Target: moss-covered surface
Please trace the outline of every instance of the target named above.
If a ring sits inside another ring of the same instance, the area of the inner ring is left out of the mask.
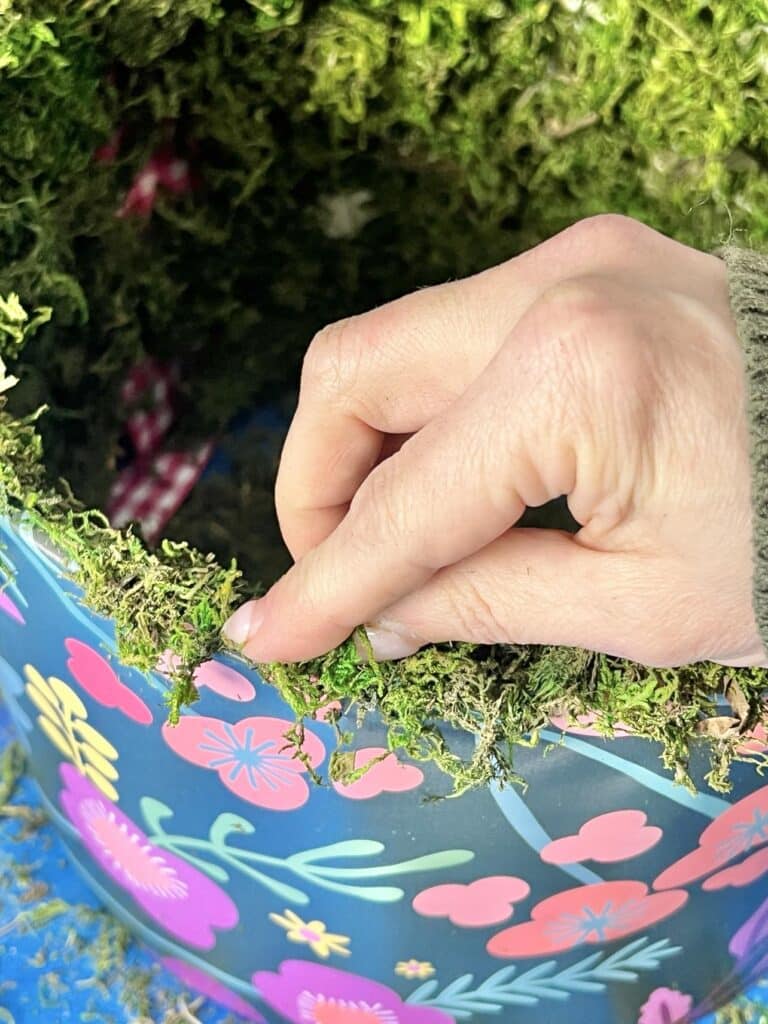
[[[768,243],[768,178],[763,104],[768,66],[765,0],[737,4],[622,0],[354,0],[101,0],[0,0],[0,295],[17,291],[27,308],[42,308],[35,340],[14,363],[21,382],[0,412],[0,511],[23,512],[75,561],[88,604],[116,620],[120,655],[129,664],[148,669],[166,647],[182,658],[168,711],[195,697],[191,672],[219,646],[219,628],[238,601],[272,577],[281,558],[271,511],[270,467],[244,457],[228,490],[213,480],[204,484],[170,533],[219,552],[224,567],[178,539],[149,553],[135,533],[111,531],[100,513],[120,450],[119,386],[129,366],[144,355],[180,359],[183,372],[176,441],[221,431],[233,413],[291,386],[309,337],[323,323],[422,285],[474,271],[513,254],[581,217],[604,210],[622,211],[703,249],[732,237],[757,245]],[[593,712],[606,732],[617,720],[662,743],[666,765],[684,782],[689,746],[698,736],[712,751],[711,784],[723,789],[744,734],[761,720],[766,673],[705,665],[663,672],[577,651],[444,646],[394,665],[374,666],[353,642],[306,666],[264,668],[302,717],[333,699],[381,712],[393,747],[436,761],[454,777],[457,789],[514,774],[514,745],[532,741],[551,714]],[[188,161],[195,186],[182,195],[160,189],[151,212],[116,216],[133,179],[159,146]],[[0,310],[5,355],[18,351],[23,317],[17,302]],[[459,760],[440,722],[478,737],[474,756]],[[717,692],[728,697],[734,712],[702,727]],[[349,775],[344,736],[333,770]],[[253,586],[228,562],[241,555]]]

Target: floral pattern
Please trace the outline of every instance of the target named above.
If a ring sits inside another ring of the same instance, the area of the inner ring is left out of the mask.
[[[279,811],[295,810],[309,800],[309,789],[305,776],[310,767],[314,768],[325,759],[325,749],[321,741],[310,731],[305,731],[300,758],[286,736],[293,726],[291,721],[269,717],[250,717],[233,724],[203,715],[181,719],[177,726],[164,725],[163,732],[165,743],[180,756],[194,764],[217,772],[222,783],[240,798],[261,807]]]
[[[88,721],[87,710],[77,694],[63,681],[53,676],[46,680],[33,666],[27,665],[25,669],[27,696],[40,712],[37,719],[38,726],[60,753],[73,763],[78,772],[87,777],[107,798],[117,801],[118,795],[114,784],[119,776],[114,764],[118,757],[118,752]]]
[[[107,708],[114,708],[120,711],[127,717],[140,724],[149,725],[153,720],[152,713],[143,700],[119,679],[113,668],[105,658],[90,646],[74,638],[70,638],[65,641],[65,646],[70,656],[67,662],[69,672],[82,688],[94,699]]]
[[[14,621],[20,625],[25,625],[26,623],[24,616],[17,605],[5,590],[0,590],[0,611]]]
[[[431,963],[414,959],[406,961],[400,961],[396,964],[395,971],[396,974],[409,980],[424,980],[431,977],[435,972],[435,968]]]
[[[354,757],[354,769],[370,766],[360,778],[349,784],[334,783],[335,792],[349,799],[362,800],[374,798],[384,793],[400,793],[418,788],[423,782],[423,772],[415,766],[401,763],[395,754],[387,752],[384,747],[359,748]]]
[[[591,819],[582,826],[577,835],[566,836],[551,842],[542,849],[540,855],[545,862],[556,864],[569,864],[591,859],[601,863],[617,862],[637,856],[647,851],[659,842],[663,834],[660,828],[646,825],[647,817],[642,811],[622,810],[599,815]]]
[[[337,954],[343,956],[349,956],[350,952],[347,947],[350,941],[350,937],[328,932],[324,923],[318,920],[306,922],[291,910],[285,910],[282,915],[274,913],[269,915],[271,920],[276,924],[285,929],[288,940],[300,944],[305,944],[318,956],[326,960],[331,954]]]
[[[460,927],[481,927],[500,923],[509,919],[513,912],[513,904],[526,898],[531,890],[525,881],[514,876],[492,876],[479,879],[469,884],[444,884],[421,891],[413,900],[413,907],[420,915],[432,917],[447,917],[451,923]]]
[[[325,966],[301,961],[285,961],[281,965],[278,973],[258,972],[253,975],[253,983],[267,1004],[293,1024],[455,1024],[455,1018],[440,1010],[405,1003],[394,991],[383,985],[354,974]]]
[[[152,844],[144,832],[87,779],[68,764],[61,764],[60,773],[64,786],[59,799],[64,812],[76,829],[85,847],[106,874],[127,892],[141,909],[166,931],[191,946],[201,949],[212,949],[216,943],[215,929],[231,929],[239,922],[237,908],[228,895],[208,878],[180,858]]]
[[[693,1000],[691,996],[669,988],[661,987],[653,991],[641,1009],[637,1024],[678,1024],[686,1018],[693,1005]]]
[[[235,1013],[240,1018],[260,1024],[265,1024],[265,1019],[258,1011],[243,999],[208,974],[176,958],[170,957],[164,957],[159,960],[165,968],[193,991],[209,998],[225,1008]]]
[[[715,889],[728,885],[743,885],[754,880],[768,868],[768,859],[764,856],[750,858],[736,869],[714,873],[745,853],[768,844],[768,785],[747,796],[723,813],[703,830],[696,849],[678,860],[660,874],[654,882],[654,889],[661,890],[689,884],[711,874],[703,888]],[[750,859],[751,865],[744,869]]]
[[[511,927],[497,934],[489,941],[487,948],[491,955],[507,958],[542,956],[588,944],[600,944],[632,934],[670,916],[684,905],[688,897],[687,892],[678,890],[649,894],[646,884],[636,881],[612,881],[573,888],[544,899],[533,908],[530,921]]]
[[[226,699],[242,702],[249,702],[255,698],[257,691],[249,679],[241,672],[217,660],[209,660],[201,664],[194,673],[193,682],[198,689],[206,688]],[[156,668],[162,675],[169,676],[181,665],[181,658],[170,651],[165,651],[158,661]]]

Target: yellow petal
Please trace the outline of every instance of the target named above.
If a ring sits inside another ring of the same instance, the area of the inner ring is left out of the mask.
[[[71,716],[85,718],[87,717],[87,710],[77,694],[63,681],[55,677],[49,677],[49,683],[51,688],[55,693],[59,703]]]
[[[106,779],[90,765],[86,764],[83,772],[104,795],[113,802],[117,802],[119,798],[118,794],[116,790],[107,779]]]
[[[76,760],[76,753],[73,748],[69,739],[56,724],[46,717],[39,716],[37,720],[38,726],[65,758],[69,760]]]
[[[26,688],[27,695],[32,702],[44,716],[54,722],[61,722],[61,713],[54,696],[53,702],[47,697],[45,692],[38,688],[37,684],[27,683]]]
[[[80,747],[80,751],[83,758],[88,763],[103,776],[112,781],[117,780],[119,776],[118,772],[113,763],[88,744],[84,743]]]
[[[52,703],[56,703],[55,695],[44,678],[35,667],[28,663],[24,668],[24,673],[29,683],[33,685],[41,691]]]
[[[118,751],[94,728],[86,721],[81,719],[73,722],[73,732],[77,734],[82,741],[84,745],[89,745],[100,754],[104,757],[112,760],[116,760],[118,756]]]

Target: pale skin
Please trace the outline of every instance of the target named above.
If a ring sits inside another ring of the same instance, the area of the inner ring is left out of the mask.
[[[277,516],[295,564],[263,597],[238,609],[225,631],[255,661],[300,661],[326,653],[364,623],[378,658],[400,658],[431,642],[569,644],[664,667],[707,659],[733,665],[766,664],[752,606],[752,543],[749,448],[742,355],[729,305],[725,267],[718,258],[681,245],[630,219],[604,214],[582,221],[525,254],[471,278],[423,290],[325,329],[311,342],[304,363],[298,407],[286,441],[276,487]],[[577,533],[513,527],[525,510],[564,495],[580,528]]]

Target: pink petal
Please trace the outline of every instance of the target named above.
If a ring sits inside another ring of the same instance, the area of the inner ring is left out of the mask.
[[[567,836],[549,843],[541,851],[541,859],[547,863],[566,864],[591,859],[601,863],[611,863],[634,857],[646,851],[659,842],[663,834],[660,828],[645,825],[646,816],[642,811],[624,810],[604,814],[591,819],[582,826],[577,835]]]
[[[0,591],[0,611],[4,612],[9,617],[21,625],[26,625],[25,619],[21,612],[15,603],[5,591]]]
[[[762,848],[737,865],[728,867],[716,873],[704,881],[702,888],[707,891],[713,891],[730,886],[741,887],[751,884],[768,872],[768,848]]]
[[[117,709],[131,719],[142,725],[150,725],[154,718],[149,708],[139,696],[119,679],[109,662],[88,645],[74,638],[68,638],[65,642],[65,646],[70,655],[67,664],[68,670],[82,688],[92,697],[105,707]]]
[[[480,927],[500,923],[509,919],[513,912],[512,905],[526,897],[531,889],[525,881],[514,876],[489,876],[467,884],[444,884],[424,890],[415,897],[412,904],[415,911],[423,916],[436,917],[446,917],[454,924],[461,927]]]
[[[200,665],[194,676],[194,682],[198,689],[206,687],[226,699],[241,701],[249,701],[255,698],[256,690],[252,683],[240,672],[213,659]]]
[[[385,793],[397,793],[412,790],[421,785],[424,777],[422,771],[415,766],[402,764],[392,752],[382,760],[372,765],[360,779],[349,784],[334,783],[334,788],[341,796],[356,800],[370,799]],[[387,752],[385,748],[372,747],[359,749],[355,754],[354,768],[362,768]]]

